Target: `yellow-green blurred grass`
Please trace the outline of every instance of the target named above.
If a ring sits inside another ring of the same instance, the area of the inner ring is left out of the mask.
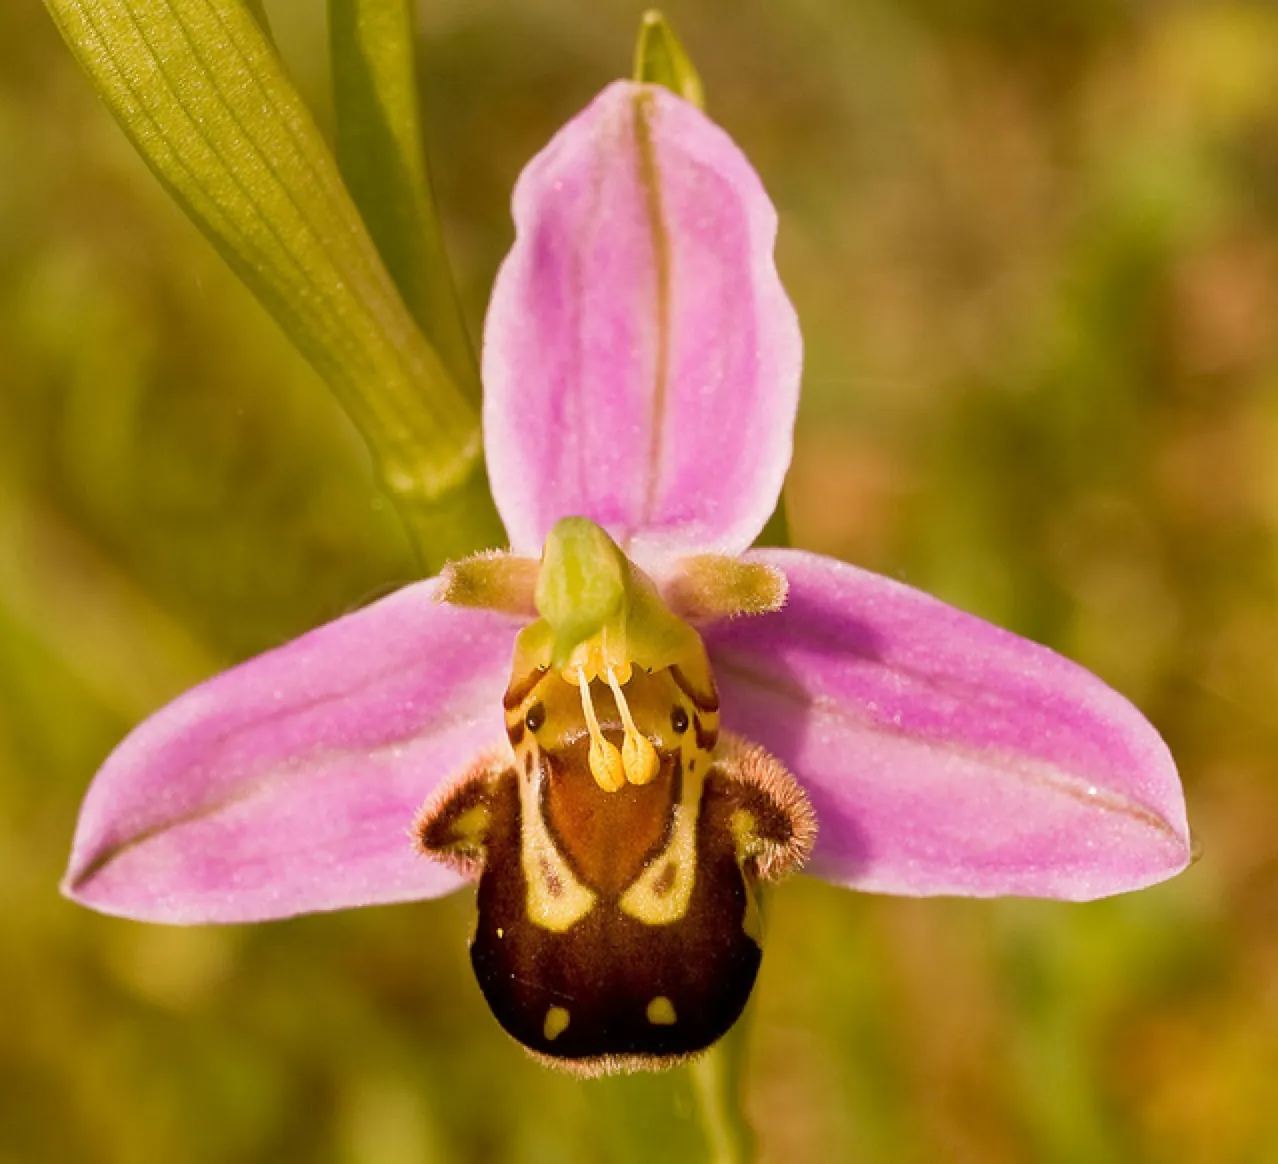
[[[725,6],[704,0],[669,10],[705,77],[711,108],[761,168],[782,213],[781,262],[808,340],[806,393],[790,499],[796,541],[902,577],[1076,656],[1136,699],[1162,727],[1182,765],[1204,860],[1176,883],[1092,906],[871,899],[800,880],[773,895],[770,946],[754,1013],[750,1107],[771,1161],[1259,1162],[1278,1156],[1278,598],[1275,523],[1278,518],[1278,13],[1269,4],[867,0]],[[79,798],[97,764],[132,722],[201,675],[286,638],[410,577],[411,562],[392,516],[374,493],[362,449],[314,378],[157,187],[88,91],[35,4],[0,8],[0,1162],[331,1161],[633,1161],[698,1158],[687,1083],[677,1078],[583,1086],[533,1068],[494,1028],[468,975],[465,898],[252,928],[168,930],[94,917],[55,896]],[[436,182],[474,326],[510,232],[506,204],[517,169],[569,113],[627,64],[639,6],[442,0],[422,12]],[[275,4],[280,43],[323,110],[320,5]]]

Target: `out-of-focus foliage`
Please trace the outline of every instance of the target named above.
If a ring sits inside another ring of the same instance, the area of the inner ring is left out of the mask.
[[[702,0],[669,10],[704,79],[710,108],[758,165],[782,213],[781,262],[808,339],[806,390],[791,488],[793,540],[899,576],[1071,654],[1132,696],[1163,729],[1182,765],[1204,860],[1175,883],[1093,906],[873,899],[801,879],[776,892],[754,1022],[749,1104],[770,1161],[1240,1163],[1278,1157],[1278,242],[1278,9],[1267,3],[812,0],[731,7]],[[90,92],[37,4],[0,4],[0,1162],[635,1161],[700,1157],[687,1083],[680,1076],[582,1085],[535,1068],[495,1028],[468,974],[466,898],[249,928],[173,930],[99,918],[55,896],[79,798],[96,766],[131,723],[203,674],[284,639],[412,576],[412,561],[389,506],[376,496],[362,446],[315,378],[150,176]],[[422,57],[438,198],[475,335],[494,269],[511,236],[506,200],[521,164],[605,81],[628,72],[639,6],[440,0],[423,10]],[[270,8],[280,45],[323,122],[326,108],[321,5],[282,0]]]

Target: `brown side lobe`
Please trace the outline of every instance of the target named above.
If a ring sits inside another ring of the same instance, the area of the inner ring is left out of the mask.
[[[515,781],[514,770],[498,768],[481,760],[458,779],[444,788],[423,807],[414,825],[413,833],[421,850],[428,856],[444,861],[469,876],[477,876],[483,864],[492,824],[492,806],[497,789],[504,783],[513,786]]]

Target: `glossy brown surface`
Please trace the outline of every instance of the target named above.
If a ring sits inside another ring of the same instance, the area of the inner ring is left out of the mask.
[[[496,1018],[508,1032],[526,1046],[547,1055],[575,1060],[618,1055],[671,1056],[701,1049],[719,1038],[740,1014],[753,986],[762,951],[744,930],[748,890],[738,865],[731,834],[715,826],[720,814],[704,812],[698,832],[697,880],[686,917],[668,926],[651,926],[626,915],[619,907],[617,892],[604,893],[583,920],[562,935],[540,929],[527,921],[527,886],[518,853],[519,804],[513,777],[507,777],[494,791],[487,860],[478,890],[478,924],[471,952],[476,975]],[[673,1023],[653,1024],[646,1013],[655,998],[668,998],[677,1019]],[[553,1039],[546,1037],[547,1014],[553,1006],[568,1011],[569,1025]]]

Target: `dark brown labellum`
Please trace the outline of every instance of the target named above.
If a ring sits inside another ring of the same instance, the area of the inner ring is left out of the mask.
[[[668,708],[660,716],[675,736],[660,740],[658,773],[647,783],[605,791],[587,764],[588,737],[578,731],[555,734],[556,709],[533,716],[533,706],[507,708],[515,765],[479,764],[424,810],[417,829],[423,851],[479,873],[478,916],[470,954],[481,990],[502,1027],[538,1057],[581,1074],[673,1064],[712,1045],[737,1021],[749,997],[760,965],[762,934],[757,900],[758,882],[795,868],[810,851],[815,827],[807,801],[783,767],[761,750],[718,735],[713,711],[684,709],[684,723]],[[603,731],[620,746],[621,731],[601,692]],[[555,697],[550,684],[527,692],[527,702]],[[533,722],[548,723],[540,741],[532,734]]]

